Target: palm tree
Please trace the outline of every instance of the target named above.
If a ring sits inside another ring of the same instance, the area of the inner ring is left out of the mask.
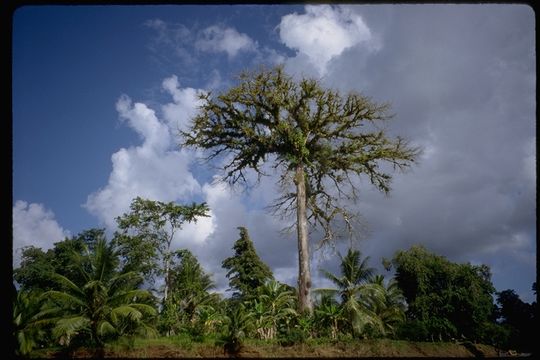
[[[381,328],[381,322],[378,316],[373,310],[372,302],[383,302],[383,295],[377,287],[370,283],[375,269],[368,267],[369,256],[362,260],[360,250],[349,249],[344,258],[340,254],[341,260],[340,268],[341,272],[341,277],[322,269],[323,275],[337,286],[337,289],[320,289],[323,291],[338,293],[340,295],[343,314],[351,327],[354,334],[358,335],[362,334],[367,325],[377,328]]]
[[[44,306],[44,303],[37,293],[21,290],[17,292],[13,308],[13,317],[14,333],[17,344],[16,353],[23,356],[28,355],[40,342],[44,338],[46,334],[45,326],[50,322],[47,317],[51,310]]]
[[[405,299],[396,281],[392,278],[385,286],[384,281],[384,276],[378,275],[372,278],[373,290],[382,295],[383,301],[372,301],[368,305],[371,309],[381,319],[381,334],[384,336],[394,334],[396,326],[397,325],[405,320],[405,312],[406,308],[405,303]],[[378,299],[376,295],[367,299]]]
[[[121,335],[134,332],[147,335],[156,333],[147,320],[157,312],[150,304],[152,297],[148,291],[137,289],[135,285],[141,280],[138,275],[132,272],[124,273],[117,273],[116,268],[118,263],[117,256],[111,244],[107,244],[106,239],[99,239],[91,252],[86,247],[84,255],[73,253],[73,260],[76,266],[77,278],[82,280],[76,282],[59,274],[54,274],[53,278],[59,289],[45,292],[42,297],[49,299],[51,308],[56,309],[57,315],[53,332],[53,336],[60,339],[61,344],[68,345],[74,337],[84,338],[88,336],[91,343],[99,349],[103,348],[104,340],[107,335]]]
[[[217,341],[218,344],[222,344],[226,353],[233,354],[237,354],[242,347],[243,341],[246,336],[251,330],[253,322],[253,313],[247,310],[243,304],[234,300],[228,306],[227,313],[224,317],[225,326],[225,330]]]

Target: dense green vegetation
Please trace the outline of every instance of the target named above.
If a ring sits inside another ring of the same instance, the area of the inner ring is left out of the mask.
[[[241,351],[243,344],[257,342],[284,346],[359,341],[382,338],[415,341],[438,341],[453,340],[475,342],[533,352],[533,328],[536,303],[526,304],[510,289],[495,294],[488,267],[454,263],[419,246],[397,252],[392,260],[396,275],[388,279],[374,270],[358,250],[350,249],[341,258],[339,274],[320,270],[335,286],[314,290],[314,314],[300,312],[295,288],[275,280],[269,267],[260,260],[245,228],[240,228],[240,238],[235,242],[233,255],[223,261],[234,296],[227,298],[212,291],[214,284],[194,255],[187,248],[171,252],[168,275],[169,296],[165,302],[161,296],[165,281],[144,281],[145,267],[133,261],[146,261],[143,257],[133,258],[129,267],[122,256],[124,250],[118,236],[125,239],[126,233],[117,233],[108,241],[102,229],[92,229],[58,243],[46,252],[34,247],[24,248],[21,266],[14,270],[14,279],[18,287],[13,303],[14,336],[19,355],[28,355],[40,348],[63,349],[68,352],[83,346],[92,350],[94,356],[102,355],[106,346],[117,344],[134,344],[135,339],[158,338],[185,339],[183,344],[206,344],[211,347],[218,346],[231,353]]]

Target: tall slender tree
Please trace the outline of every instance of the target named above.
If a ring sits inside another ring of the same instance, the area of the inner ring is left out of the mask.
[[[233,297],[247,299],[255,295],[258,287],[262,286],[269,280],[273,279],[273,275],[271,270],[259,257],[256,252],[254,245],[249,236],[247,229],[244,227],[239,227],[240,237],[235,243],[233,247],[235,254],[223,261],[222,265],[224,269],[228,270],[227,275],[232,290],[234,290]]]
[[[365,173],[373,185],[384,192],[389,192],[391,176],[378,166],[382,162],[390,163],[395,168],[404,169],[414,162],[419,152],[400,137],[394,139],[387,136],[384,129],[378,125],[389,118],[389,105],[376,103],[364,96],[353,92],[343,97],[338,91],[323,88],[316,79],[303,79],[296,83],[281,67],[240,74],[238,85],[217,96],[208,93],[200,95],[203,103],[199,114],[194,118],[190,128],[182,133],[184,138],[183,144],[208,150],[210,159],[226,154],[223,180],[233,184],[246,182],[246,173],[250,168],[260,176],[265,174],[261,166],[266,160],[274,160],[274,167],[282,173],[279,182],[284,190],[282,196],[275,202],[275,210],[286,215],[296,214],[299,262],[298,291],[300,310],[311,312],[312,306],[310,294],[311,280],[308,234],[308,221],[321,226],[325,235],[319,242],[323,245],[335,238],[333,223],[340,220],[351,226],[354,215],[341,200],[357,200],[357,183],[352,177]]]
[[[205,203],[199,204],[193,203],[189,205],[179,205],[172,202],[167,203],[145,199],[138,197],[132,201],[129,212],[117,218],[118,225],[120,232],[116,234],[114,241],[117,245],[123,262],[124,271],[135,271],[143,274],[148,281],[158,276],[164,276],[164,285],[163,300],[167,301],[171,284],[171,263],[173,254],[171,246],[175,233],[187,222],[196,222],[198,217],[207,217],[209,209]]]

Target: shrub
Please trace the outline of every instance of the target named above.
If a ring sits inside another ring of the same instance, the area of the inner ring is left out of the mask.
[[[409,320],[399,325],[397,329],[397,337],[400,339],[412,341],[422,341],[427,340],[429,335],[428,330],[425,323],[419,320]]]
[[[291,330],[285,333],[281,334],[279,338],[278,339],[279,344],[282,346],[291,346],[297,344],[305,343],[308,338],[308,334],[306,332],[299,328],[292,328]]]

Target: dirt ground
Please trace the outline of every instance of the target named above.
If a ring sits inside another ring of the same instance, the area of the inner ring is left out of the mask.
[[[245,345],[238,354],[225,354],[222,347],[214,346],[193,346],[189,348],[176,347],[171,345],[152,345],[141,348],[118,350],[106,350],[104,354],[105,358],[226,358],[230,357],[249,358],[330,358],[343,357],[347,358],[370,357],[384,357],[388,358],[403,357],[453,357],[460,358],[480,356],[490,358],[499,356],[497,350],[490,346],[478,344],[469,344],[465,346],[461,344],[447,343],[430,343],[382,340],[366,340],[355,343],[339,343],[331,345],[321,345],[299,344],[291,346],[280,346],[276,344],[260,345]],[[96,355],[91,351],[83,349],[79,349],[68,356],[76,358],[92,358]],[[49,353],[47,357],[54,358],[61,354]]]

